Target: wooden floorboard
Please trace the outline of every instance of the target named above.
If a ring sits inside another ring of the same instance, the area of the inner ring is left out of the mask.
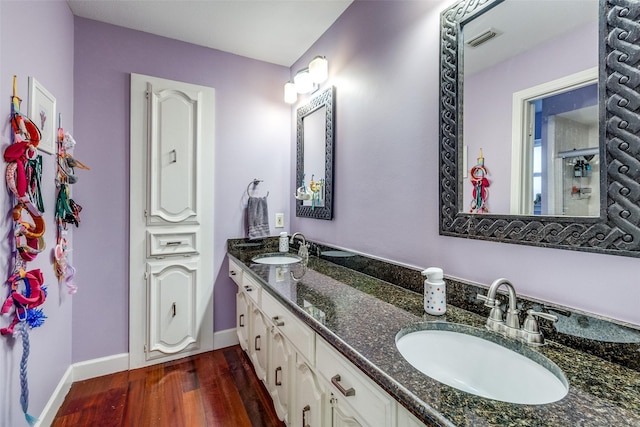
[[[53,422],[51,427],[165,427],[207,427],[211,426],[234,427],[280,427],[284,425],[277,417],[268,392],[257,377],[249,360],[238,345],[195,356],[145,368],[113,374],[74,383],[66,397]]]

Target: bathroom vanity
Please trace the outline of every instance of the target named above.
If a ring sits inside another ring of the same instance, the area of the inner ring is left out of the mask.
[[[259,264],[251,260],[257,255],[277,251],[277,239],[268,239],[260,244],[239,239],[228,241],[229,274],[238,286],[237,301],[237,331],[240,344],[251,360],[258,376],[269,390],[279,417],[288,425],[331,426],[532,426],[640,426],[640,371],[637,360],[640,347],[640,332],[631,327],[613,325],[629,335],[626,343],[608,344],[605,336],[599,348],[597,337],[566,339],[562,344],[552,339],[563,334],[550,334],[544,346],[532,347],[514,340],[505,340],[514,351],[536,352],[552,361],[565,375],[569,385],[568,394],[559,401],[540,405],[515,404],[480,397],[443,384],[423,374],[406,361],[396,347],[396,336],[403,328],[427,321],[449,322],[474,327],[481,333],[488,333],[484,327],[486,316],[461,307],[472,299],[460,283],[448,283],[449,303],[446,315],[437,317],[424,314],[422,294],[410,289],[420,272],[361,256],[313,244],[309,261],[285,265]],[[396,278],[395,283],[360,272],[378,268]],[[593,351],[580,348],[586,340],[595,343]],[[356,268],[345,267],[351,257]],[[504,382],[519,380],[505,376]]]

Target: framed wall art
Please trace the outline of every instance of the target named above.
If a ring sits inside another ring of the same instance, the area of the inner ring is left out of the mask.
[[[38,146],[38,150],[51,154],[55,153],[56,149],[56,98],[33,77],[29,77],[29,117],[41,131],[41,140]]]

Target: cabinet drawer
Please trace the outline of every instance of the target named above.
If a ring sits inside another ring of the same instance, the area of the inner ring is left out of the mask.
[[[394,400],[382,390],[379,386],[369,379],[366,375],[347,360],[322,339],[317,339],[316,363],[317,373],[331,384],[330,391],[339,399],[345,402],[369,425],[382,425],[389,426],[395,424]]]
[[[197,243],[197,238],[196,231],[172,232],[163,232],[162,231],[147,231],[147,257],[160,257],[176,255],[191,255],[198,254]]]
[[[257,307],[261,307],[261,300],[262,286],[255,280],[249,276],[243,274],[242,281],[243,284],[241,289],[243,290],[254,303]]]
[[[230,259],[228,260],[229,266],[229,276],[239,287],[243,286],[242,280],[243,272],[242,268],[239,267],[235,262]]]
[[[264,312],[305,359],[313,366],[314,362],[315,340],[315,336],[314,332],[299,320],[295,318],[295,315],[286,308],[273,297],[265,292],[262,296],[262,308]]]

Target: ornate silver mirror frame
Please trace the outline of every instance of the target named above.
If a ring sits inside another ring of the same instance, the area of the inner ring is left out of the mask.
[[[636,257],[640,257],[640,33],[640,3],[636,0],[600,0],[599,59],[600,148],[601,152],[603,188],[600,217],[592,218],[568,218],[553,216],[522,216],[462,213],[462,178],[459,172],[462,165],[462,154],[458,147],[462,137],[462,70],[460,30],[464,22],[501,2],[503,0],[462,0],[446,10],[441,14],[440,91],[440,234],[451,236]]]
[[[321,108],[325,106],[325,127],[324,131],[325,149],[324,202],[322,206],[311,206],[304,204],[302,200],[296,200],[296,217],[303,217],[329,220],[333,219],[333,172],[334,150],[334,109],[335,87],[330,87],[314,98],[307,104],[301,107],[297,111],[297,138],[296,161],[296,189],[305,178],[308,185],[309,177],[304,178],[304,118]]]

